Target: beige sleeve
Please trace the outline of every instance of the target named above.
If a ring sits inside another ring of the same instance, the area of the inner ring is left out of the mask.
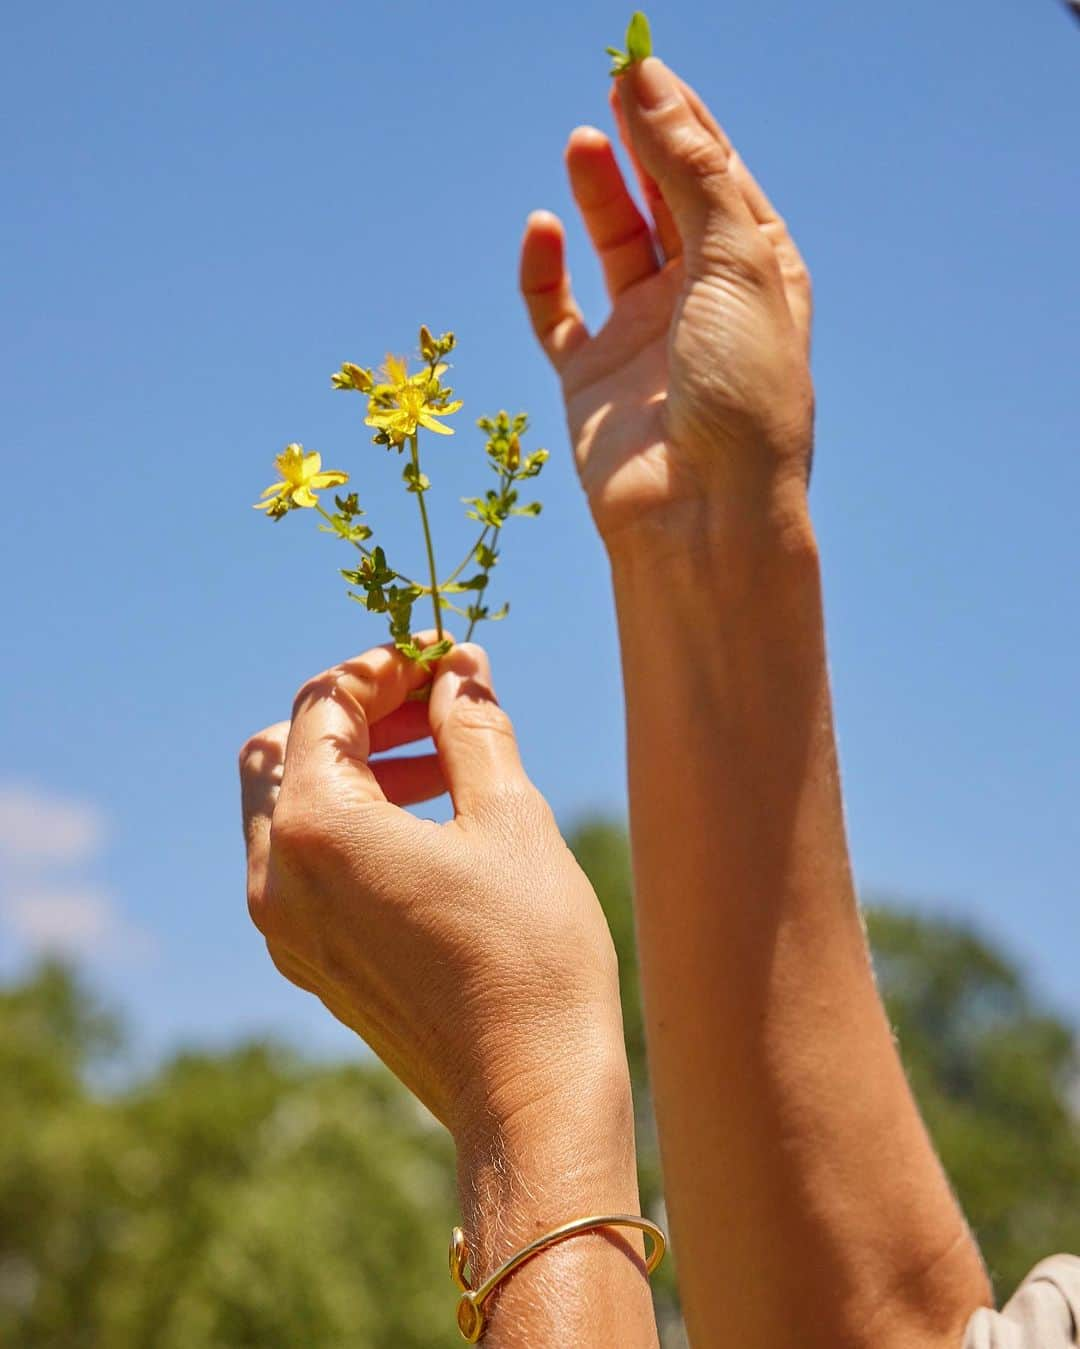
[[[1058,1255],[1041,1262],[1028,1276],[1002,1312],[980,1309],[970,1321],[963,1349],[1063,1349],[1080,1344],[1080,1258],[1069,1255]]]

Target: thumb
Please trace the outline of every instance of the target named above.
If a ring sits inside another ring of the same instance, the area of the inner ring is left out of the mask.
[[[429,708],[431,730],[457,815],[473,813],[507,788],[519,788],[530,785],[521,762],[512,722],[497,702],[491,683],[490,667],[486,653],[478,646],[470,643],[458,645],[439,661],[433,684]]]
[[[700,254],[706,241],[751,231],[755,234],[754,222],[731,169],[732,147],[718,127],[707,128],[695,113],[674,73],[655,56],[634,63],[618,81],[618,92],[629,138],[643,169],[655,181],[673,215],[687,255]]]

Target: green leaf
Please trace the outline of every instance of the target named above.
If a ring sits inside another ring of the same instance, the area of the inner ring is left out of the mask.
[[[430,479],[422,472],[417,464],[409,462],[404,467],[402,476],[407,485],[407,491],[417,493],[427,491],[430,487]]]
[[[467,512],[467,518],[479,521],[492,528],[499,529],[505,518],[505,511],[497,493],[490,490],[484,498],[462,499],[465,504],[472,507],[471,511]]]
[[[373,531],[369,526],[361,524],[355,525],[349,525],[339,516],[334,516],[332,525],[319,524],[319,531],[334,535],[346,541],[359,544],[372,536]]]
[[[508,615],[510,607],[509,602],[506,602],[496,611],[487,614],[488,621],[498,621],[503,619]]]
[[[489,579],[485,572],[481,572],[463,581],[453,582],[440,587],[440,594],[452,594],[470,591],[480,591],[486,587]]]
[[[631,63],[639,61],[644,59],[652,54],[652,43],[650,27],[646,15],[640,11],[636,11],[631,18],[626,35],[627,54]]]
[[[422,650],[414,658],[421,666],[429,666],[446,654],[452,649],[452,642],[444,639]]]
[[[643,12],[637,11],[632,16],[626,32],[626,52],[613,47],[606,47],[606,52],[612,59],[611,76],[621,76],[635,63],[644,59],[652,54],[652,43],[650,27],[647,18]]]
[[[386,612],[387,606],[384,594],[381,590],[373,589],[361,594],[351,591],[347,592],[348,597],[366,608],[369,612],[376,613]]]

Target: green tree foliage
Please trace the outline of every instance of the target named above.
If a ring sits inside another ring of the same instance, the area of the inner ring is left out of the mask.
[[[87,1089],[84,1070],[116,1041],[112,1028],[69,972],[48,965],[26,982],[0,993],[0,1344],[11,1349],[384,1349],[436,1349],[460,1342],[453,1327],[454,1290],[443,1276],[447,1238],[456,1214],[451,1148],[441,1130],[377,1064],[318,1067],[271,1045],[253,1044],[228,1052],[181,1055],[142,1083],[110,1094]]]
[[[445,1135],[380,1066],[367,1060],[345,1066],[315,1064],[269,1043],[176,1056],[144,1079],[108,1090],[100,1086],[122,1040],[118,1028],[68,970],[47,964],[23,981],[0,990],[0,1345],[14,1349],[437,1349],[460,1343],[453,1326],[454,1294],[445,1273],[445,1244],[456,1214],[451,1147]],[[1004,1297],[1035,1260],[1057,1249],[1080,1250],[1080,1139],[1076,1111],[1075,1041],[1070,1029],[1041,1009],[1010,960],[962,927],[882,907],[868,917],[879,977],[914,1089]],[[625,835],[620,828],[598,821],[577,831],[573,846],[598,890],[619,950],[627,1040],[637,1103],[643,1207],[663,1219],[659,1165],[648,1091]],[[682,1344],[672,1272],[662,1270],[654,1288],[666,1346]]]
[[[1041,1007],[1012,961],[965,926],[919,916],[891,907],[877,907],[869,913],[869,931],[880,983],[907,1071],[948,1173],[979,1240],[998,1295],[1005,1299],[1037,1259],[1060,1250],[1080,1252],[1080,1131],[1077,1047],[1074,1031]]]

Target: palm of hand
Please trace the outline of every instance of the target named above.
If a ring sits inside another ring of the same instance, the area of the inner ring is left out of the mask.
[[[534,328],[560,376],[577,467],[600,532],[606,537],[653,510],[736,490],[762,498],[771,481],[791,468],[805,486],[812,432],[813,397],[808,365],[810,304],[807,272],[784,226],[693,92],[683,87],[687,102],[683,111],[712,149],[720,148],[737,187],[742,216],[737,230],[720,220],[716,234],[690,239],[686,251],[674,216],[655,183],[637,166],[653,214],[652,228],[631,198],[606,135],[583,127],[571,136],[566,158],[574,192],[604,271],[613,309],[594,336],[585,327],[566,272],[562,227],[557,218],[541,211],[530,218],[523,246],[522,284]],[[653,229],[661,251],[669,260],[661,265],[653,239]],[[632,157],[635,148],[621,120]]]

